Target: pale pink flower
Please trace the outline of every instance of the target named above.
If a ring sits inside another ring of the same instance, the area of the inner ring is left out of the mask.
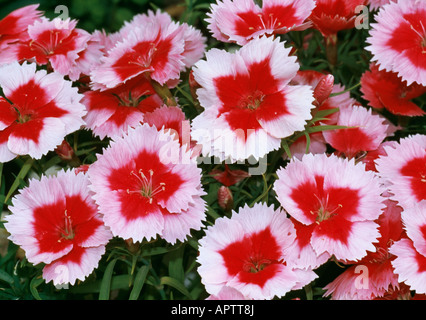
[[[232,214],[231,218],[218,218],[213,226],[207,227],[205,236],[200,240],[199,255],[197,260],[200,264],[198,271],[208,293],[215,296],[220,294],[224,285],[237,290],[248,299],[271,299],[275,296],[280,297],[294,289],[298,289],[314,280],[317,276],[312,270],[299,268],[293,265],[291,260],[287,259],[290,248],[295,238],[295,231],[291,222],[283,211],[274,208],[265,204],[256,204],[251,208],[247,205]]]
[[[337,125],[348,127],[343,129],[327,130],[323,131],[323,135],[326,142],[339,152],[350,158],[355,157],[362,152],[376,150],[387,136],[388,125],[384,123],[384,119],[377,115],[372,114],[371,109],[368,109],[361,106],[354,106],[347,108],[342,108],[338,113]]]
[[[311,0],[263,0],[261,9],[253,0],[217,0],[217,3],[211,5],[211,12],[207,14],[208,27],[212,34],[217,40],[227,42],[235,42],[242,46],[252,39],[262,35],[283,34],[293,30],[303,30],[308,28],[311,24],[305,21],[309,16],[315,6],[315,1]]]
[[[39,159],[57,146],[61,144],[65,136],[79,129],[84,123],[82,117],[87,113],[84,107],[80,102],[82,96],[70,81],[64,80],[63,76],[55,72],[47,74],[45,70],[36,71],[36,64],[25,63],[21,66],[17,62],[0,67],[0,85],[6,98],[0,97],[0,162],[6,162],[12,160],[18,155],[29,155],[34,158]]]
[[[373,54],[372,61],[376,61],[379,65],[379,70],[385,70],[397,73],[410,86],[414,81],[426,87],[426,57],[425,53],[426,47],[426,2],[422,0],[403,0],[405,1],[392,2],[382,7],[375,17],[376,23],[372,23],[372,29],[370,32],[370,37],[366,40],[370,45],[365,48]]]
[[[202,221],[205,217],[205,203],[201,196],[205,194],[201,187],[201,172],[195,160],[191,159],[190,154],[175,141],[171,135],[145,124],[128,130],[128,134],[122,138],[118,138],[110,144],[90,167],[88,171],[92,189],[95,193],[94,198],[104,216],[105,224],[110,227],[114,235],[135,241],[150,240],[158,235],[173,244],[178,240],[183,241],[189,234],[191,229],[199,230],[203,225]]]
[[[390,3],[391,2],[395,2],[398,0],[369,0],[368,2],[370,9],[375,10],[379,9],[383,6]]]
[[[375,161],[377,170],[379,174],[387,184],[392,199],[399,202],[400,206],[407,209],[421,201],[426,199],[426,165],[426,135],[417,134],[400,140],[399,143],[383,147],[387,155],[381,156]]]
[[[219,292],[217,295],[211,295],[205,300],[247,300],[242,293],[232,287],[224,286]]]
[[[300,160],[294,158],[286,167],[277,171],[278,179],[273,186],[278,200],[291,217],[299,222],[296,229],[301,235],[299,249],[300,251],[306,247],[311,258],[304,260],[316,262],[312,257],[311,245],[318,259],[323,254],[334,255],[336,259],[344,261],[361,259],[370,251],[375,249],[373,243],[377,241],[379,234],[375,220],[379,217],[384,206],[382,196],[383,188],[377,176],[371,171],[365,171],[364,164],[355,164],[354,160],[343,159],[333,155],[319,154],[315,155],[307,154]]]
[[[249,159],[250,155],[257,159],[280,147],[281,139],[289,136],[296,131],[304,130],[307,120],[311,118],[311,110],[313,106],[313,92],[309,86],[290,86],[289,83],[296,74],[299,68],[295,57],[290,57],[289,52],[279,40],[266,37],[261,37],[253,40],[234,53],[230,53],[223,50],[213,49],[206,53],[206,60],[202,60],[195,64],[194,77],[200,87],[196,92],[201,105],[206,109],[192,121],[192,138],[203,146],[203,155],[208,155],[216,156],[223,160],[229,158],[234,161]]]
[[[396,257],[392,262],[395,274],[398,276],[399,281],[408,286],[411,291],[415,290],[415,295],[411,298],[414,300],[424,300],[426,291],[426,254],[426,201],[423,200],[402,212],[402,219],[407,235],[408,236],[393,244],[390,250]]]
[[[58,172],[56,176],[47,177],[43,176],[40,180],[32,179],[27,187],[21,190],[19,194],[12,199],[11,215],[7,216],[6,228],[10,234],[10,240],[24,249],[27,260],[34,264],[44,263],[43,278],[48,282],[53,280],[54,285],[65,284],[69,283],[73,285],[77,279],[83,281],[97,266],[101,257],[105,252],[105,246],[112,237],[111,233],[104,225],[95,203],[92,199],[92,194],[88,187],[89,183],[87,176],[82,173],[76,174],[72,170]]]

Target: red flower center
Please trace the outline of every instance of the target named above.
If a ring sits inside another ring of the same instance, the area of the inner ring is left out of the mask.
[[[271,232],[269,226],[263,230],[246,236],[242,240],[232,243],[218,252],[223,256],[224,262],[229,274],[233,276],[238,276],[240,281],[247,283],[252,283],[263,287],[268,280],[274,277],[279,270],[279,265],[283,264],[281,251],[274,237]]]
[[[411,190],[416,197],[418,201],[426,200],[426,156],[417,158],[413,159],[406,164],[401,170],[401,174],[409,178],[411,185]]]

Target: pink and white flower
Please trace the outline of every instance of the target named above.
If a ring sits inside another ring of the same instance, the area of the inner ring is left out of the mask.
[[[29,181],[29,186],[21,190],[19,194],[12,199],[11,214],[7,218],[5,226],[10,234],[10,240],[21,247],[25,252],[27,260],[34,264],[44,263],[43,278],[48,282],[53,281],[54,285],[67,284],[74,284],[77,279],[82,281],[96,268],[101,257],[105,252],[105,246],[112,237],[111,233],[104,225],[95,203],[92,199],[92,194],[88,188],[89,182],[86,175],[82,173],[76,174],[72,170],[58,172],[56,176],[48,177],[44,176],[39,180],[33,179]]]
[[[145,114],[144,122],[151,126],[155,126],[158,130],[164,130],[174,136],[177,141],[182,145],[187,145],[187,147],[191,147],[190,130],[190,121],[186,119],[185,114],[180,107],[170,106],[163,106],[158,108],[151,112]]]
[[[308,254],[312,256],[311,246],[317,258],[320,258],[322,254],[333,255],[340,261],[353,261],[363,258],[370,251],[376,250],[373,243],[377,241],[379,234],[375,220],[379,217],[384,206],[382,196],[383,188],[374,172],[366,171],[363,164],[355,165],[355,161],[341,158],[334,155],[319,154],[315,155],[307,154],[300,160],[294,159],[284,168],[277,170],[278,179],[273,186],[278,200],[291,217],[299,223],[296,228],[302,236],[300,239],[299,252],[307,247]],[[315,262],[315,259],[310,258],[305,260]]]
[[[206,60],[202,60],[196,63],[194,70],[194,78],[201,87],[196,92],[201,105],[206,110],[192,121],[192,138],[203,146],[203,155],[209,154],[218,157],[222,160],[229,158],[234,161],[249,159],[250,155],[257,159],[280,147],[281,139],[289,136],[296,131],[304,130],[307,120],[311,118],[311,110],[313,106],[313,92],[309,86],[290,86],[289,83],[296,74],[299,68],[295,57],[290,57],[289,52],[279,40],[266,37],[261,37],[253,40],[233,54],[223,50],[213,49],[206,53]]]
[[[72,81],[63,80],[63,76],[55,72],[47,74],[45,70],[36,71],[36,64],[25,63],[21,66],[17,62],[0,67],[0,85],[6,98],[0,97],[0,162],[7,162],[13,159],[18,155],[29,155],[35,159],[39,159],[57,146],[61,144],[65,136],[79,129],[84,123],[82,117],[87,113],[84,107],[80,102],[82,95],[78,93],[77,88],[72,87]]]
[[[25,41],[29,39],[27,31],[29,26],[39,19],[42,13],[36,9],[40,6],[36,4],[20,8],[12,12],[5,17],[0,21],[0,49],[3,50],[10,44],[20,41]],[[5,63],[2,60],[2,55],[0,52],[0,65]]]
[[[326,142],[339,152],[350,158],[354,157],[361,152],[376,150],[387,136],[388,125],[384,123],[384,119],[377,115],[372,114],[371,109],[367,109],[361,106],[354,106],[347,108],[342,108],[338,113],[337,125],[348,127],[344,129],[328,130],[322,131]]]
[[[163,85],[169,81],[178,79],[181,71],[190,66],[196,61],[201,58],[204,52],[206,39],[202,36],[201,32],[186,24],[180,24],[172,21],[169,15],[158,11],[154,14],[151,10],[147,15],[136,15],[132,21],[125,24],[118,34],[122,39],[117,41],[115,45],[102,60],[102,64],[91,73],[92,80],[100,85],[96,87],[105,89],[112,88],[137,76],[143,74]]]
[[[400,281],[405,283],[418,293],[426,293],[426,207],[426,201],[424,200],[403,211],[402,218],[407,233],[407,237],[393,244],[390,250],[392,254],[396,255],[396,259],[392,262],[395,272],[398,276]]]
[[[400,240],[404,233],[401,217],[402,208],[397,205],[397,202],[387,199],[385,201],[386,207],[378,219],[380,235],[379,241],[374,252],[368,252],[367,256],[357,263],[352,265],[324,288],[326,291],[325,296],[331,296],[333,300],[370,300],[386,296],[390,292],[398,291],[404,286],[400,286],[397,274],[393,271],[392,262],[396,257],[389,252],[389,249],[395,242]]]
[[[426,47],[426,3],[421,0],[408,0],[404,1],[392,2],[382,7],[375,17],[376,23],[372,23],[372,29],[370,32],[370,37],[366,40],[370,45],[365,48],[373,54],[372,61],[377,61],[380,70],[384,69],[388,71],[397,73],[410,86],[414,81],[421,85],[426,86],[426,57],[425,53]]]
[[[309,283],[317,277],[313,270],[299,268],[293,265],[291,260],[287,259],[290,248],[295,238],[295,231],[291,222],[283,211],[277,210],[264,204],[256,204],[251,208],[247,205],[243,207],[237,212],[233,213],[231,218],[218,218],[213,226],[207,228],[205,236],[200,240],[199,255],[197,260],[200,264],[198,271],[208,293],[215,296],[220,294],[224,285],[237,290],[248,299],[271,299],[275,296],[280,297],[293,289],[300,288]]]
[[[76,28],[77,21],[69,19],[62,21],[59,17],[52,20],[43,17],[28,27],[29,40],[27,41],[18,43],[8,47],[2,55],[2,58],[5,59],[5,63],[16,61],[34,61],[39,65],[45,65],[50,64],[53,70],[63,75],[68,75],[70,71],[79,57],[79,53],[85,49],[90,38],[90,34],[84,30]]]
[[[135,29],[141,26],[158,23],[162,25],[162,28],[167,28],[168,25],[176,24],[178,27],[180,35],[184,41],[184,50],[182,54],[183,62],[185,67],[188,68],[192,66],[196,62],[203,57],[207,39],[202,35],[201,31],[196,29],[186,23],[177,23],[173,21],[170,15],[159,10],[155,12],[148,10],[147,14],[136,14],[130,22],[125,22],[124,26],[120,29],[119,33],[124,39]]]
[[[423,200],[426,200],[426,165],[426,136],[418,134],[400,140],[399,144],[395,144],[391,146],[384,146],[386,156],[381,156],[376,161],[376,168],[383,180],[386,181],[389,192],[392,193],[391,199],[398,201],[401,206],[406,210]]]
[[[368,2],[370,9],[375,10],[379,9],[383,6],[390,3],[391,2],[395,2],[398,0],[369,0]]]
[[[149,81],[143,77],[139,76],[130,80],[123,84],[111,89],[103,91],[98,90],[94,91],[85,91],[82,103],[87,107],[87,114],[84,119],[86,122],[86,127],[92,130],[94,134],[102,139],[106,137],[114,138],[121,137],[127,133],[129,127],[134,127],[143,122],[145,114],[153,111],[163,105],[163,101],[155,92]]]
[[[242,46],[252,39],[262,35],[283,34],[293,30],[303,30],[310,27],[310,23],[305,21],[309,16],[315,6],[315,1],[311,0],[297,0],[293,1],[285,0],[263,0],[261,9],[253,0],[217,0],[217,3],[211,5],[211,12],[207,14],[208,28],[214,37],[220,41],[227,42],[235,42]]]
[[[132,129],[122,138],[117,138],[90,167],[88,171],[92,189],[95,193],[94,198],[104,216],[105,224],[110,227],[114,235],[135,241],[150,240],[158,235],[173,244],[178,240],[183,241],[189,234],[191,229],[199,230],[203,225],[202,221],[205,217],[205,203],[201,196],[205,194],[201,187],[201,171],[190,155],[171,135],[145,124]]]

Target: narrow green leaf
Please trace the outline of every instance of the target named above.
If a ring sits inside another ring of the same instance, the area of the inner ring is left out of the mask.
[[[330,97],[334,97],[345,93],[348,92],[349,92],[358,87],[362,84],[360,82],[355,85],[351,87],[350,88],[340,92],[330,94]]]
[[[138,271],[135,278],[133,288],[130,294],[129,299],[130,300],[137,300],[139,296],[145,282],[147,274],[148,274],[150,267],[151,266],[143,265]]]
[[[209,206],[207,208],[207,215],[211,216],[214,219],[216,219],[220,217],[220,216],[214,209]]]
[[[310,135],[306,132],[304,132],[306,139],[306,147],[305,154],[308,154],[309,152],[311,142]]]
[[[356,128],[354,127],[343,126],[335,125],[320,125],[322,126],[317,126],[308,128],[307,131],[309,133],[313,133],[322,131],[335,130],[341,129],[345,129]]]
[[[167,276],[165,276],[160,279],[160,284],[163,285],[167,285],[177,290],[184,295],[189,299],[192,300],[192,297],[187,289],[182,283],[175,279]]]
[[[291,159],[292,157],[292,155],[288,144],[286,140],[282,140],[282,143],[281,144],[288,158]]]
[[[14,283],[14,280],[12,276],[5,271],[1,269],[0,270],[0,280],[2,280],[6,282],[11,285]]]
[[[113,259],[107,266],[101,283],[99,295],[99,300],[109,300],[110,293],[111,289],[111,285],[112,277],[115,265],[117,261],[117,259]]]
[[[168,254],[167,253],[168,262],[169,276],[176,279],[181,282],[183,282],[184,278],[183,256],[185,247],[183,244],[178,250],[173,251]]]
[[[30,285],[30,291],[33,296],[36,300],[42,300],[37,289],[37,287],[43,283],[44,281],[44,280],[40,275],[39,277],[35,277],[31,280]]]
[[[32,166],[35,160],[33,158],[29,158],[22,167],[11,187],[8,193],[5,198],[4,203],[6,203],[16,190],[19,186],[22,180],[23,181],[24,180]]]

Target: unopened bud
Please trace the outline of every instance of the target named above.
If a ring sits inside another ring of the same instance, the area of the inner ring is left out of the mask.
[[[218,203],[221,208],[227,211],[231,211],[233,207],[233,196],[231,191],[228,187],[224,186],[221,186],[218,191]]]
[[[328,99],[330,95],[332,92],[334,85],[334,76],[330,74],[322,77],[321,79],[314,90],[314,97],[318,106],[322,105],[323,102]]]
[[[55,151],[58,156],[63,160],[67,161],[71,161],[75,155],[73,149],[67,141],[63,140],[63,141],[60,145],[56,147]]]

